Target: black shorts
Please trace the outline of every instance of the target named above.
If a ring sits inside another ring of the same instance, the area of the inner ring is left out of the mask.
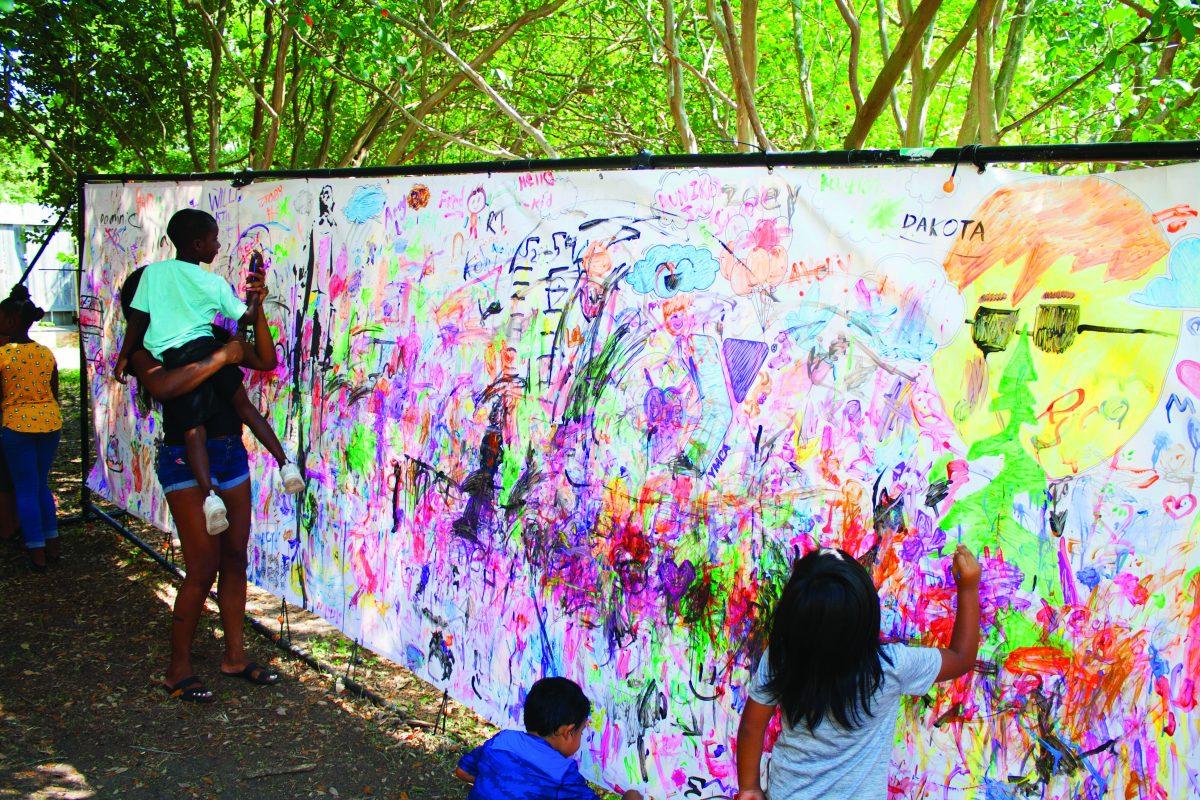
[[[176,398],[163,402],[164,415],[170,414],[182,430],[189,430],[203,425],[217,414],[219,402],[231,403],[235,394],[242,386],[242,374],[239,368],[227,365],[219,370],[200,386]],[[173,369],[201,361],[220,349],[223,345],[214,337],[203,337],[163,352],[161,361],[166,369]]]

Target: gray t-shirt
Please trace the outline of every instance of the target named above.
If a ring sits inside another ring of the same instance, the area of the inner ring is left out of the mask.
[[[901,695],[923,695],[930,689],[941,667],[941,654],[937,649],[886,644],[882,649],[891,661],[883,660],[883,680],[871,703],[872,715],[864,719],[861,727],[850,731],[827,717],[811,733],[805,723],[793,728],[786,723],[774,747],[768,770],[767,793],[770,800],[886,800],[889,762],[894,740]],[[764,689],[770,675],[767,654],[763,654],[749,689],[750,698],[765,705],[777,705],[776,699]]]

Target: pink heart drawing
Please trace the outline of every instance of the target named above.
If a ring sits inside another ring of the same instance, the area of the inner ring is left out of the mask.
[[[1177,364],[1176,369],[1177,375],[1181,383],[1195,396],[1200,397],[1200,363],[1193,360],[1182,360]]]
[[[1187,494],[1179,497],[1171,496],[1165,497],[1162,502],[1164,509],[1168,515],[1177,520],[1184,518],[1197,509],[1197,498],[1192,494]]]

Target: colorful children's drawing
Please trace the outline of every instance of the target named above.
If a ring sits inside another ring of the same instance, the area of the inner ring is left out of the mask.
[[[316,613],[503,726],[517,724],[523,688],[550,674],[581,683],[596,705],[581,754],[585,776],[664,798],[727,797],[737,785],[732,752],[749,674],[765,646],[765,616],[793,558],[815,546],[839,546],[870,563],[884,603],[883,638],[936,645],[949,639],[954,594],[948,558],[960,540],[981,554],[984,643],[976,672],[905,707],[891,764],[894,798],[1159,798],[1192,796],[1200,782],[1200,508],[1200,311],[1194,301],[1195,232],[1171,224],[1171,209],[1199,204],[1200,166],[1185,165],[1085,177],[1049,177],[993,168],[948,182],[944,168],[583,172],[266,181],[235,189],[221,182],[88,185],[83,296],[90,298],[84,340],[98,454],[89,485],[103,496],[166,529],[171,524],[152,467],[158,423],[110,373],[123,329],[116,289],[134,267],[169,255],[162,230],[173,211],[192,204],[218,217],[225,247],[213,268],[239,283],[250,249],[265,252],[280,368],[247,380],[253,397],[304,467],[308,491],[292,498],[275,485],[268,455],[255,450],[252,580]]]

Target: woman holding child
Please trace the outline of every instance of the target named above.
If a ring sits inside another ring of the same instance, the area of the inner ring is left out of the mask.
[[[246,569],[251,516],[251,497],[247,454],[242,441],[243,420],[229,397],[214,392],[211,416],[205,421],[206,448],[212,487],[226,508],[228,528],[211,533],[205,515],[206,492],[194,477],[185,440],[188,421],[175,418],[170,401],[163,405],[163,439],[159,447],[156,471],[180,538],[187,576],[179,589],[173,610],[171,633],[171,658],[162,684],[170,695],[186,702],[211,702],[215,696],[193,672],[190,647],[210,588],[217,581],[217,598],[224,635],[224,653],[220,667],[222,676],[240,678],[261,685],[273,685],[280,679],[276,672],[247,658],[243,633],[247,588]],[[223,344],[213,353],[194,362],[168,369],[145,348],[131,348],[121,366],[138,380],[139,387],[160,403],[177,399],[198,388],[224,368],[238,365],[259,371],[272,371],[277,363],[275,347],[261,304],[267,294],[260,274],[249,274],[245,286],[254,311],[252,344],[230,339],[228,332],[214,325],[213,333]],[[128,320],[145,268],[133,272],[121,288],[122,308]],[[181,258],[189,257],[188,243],[177,243]]]

